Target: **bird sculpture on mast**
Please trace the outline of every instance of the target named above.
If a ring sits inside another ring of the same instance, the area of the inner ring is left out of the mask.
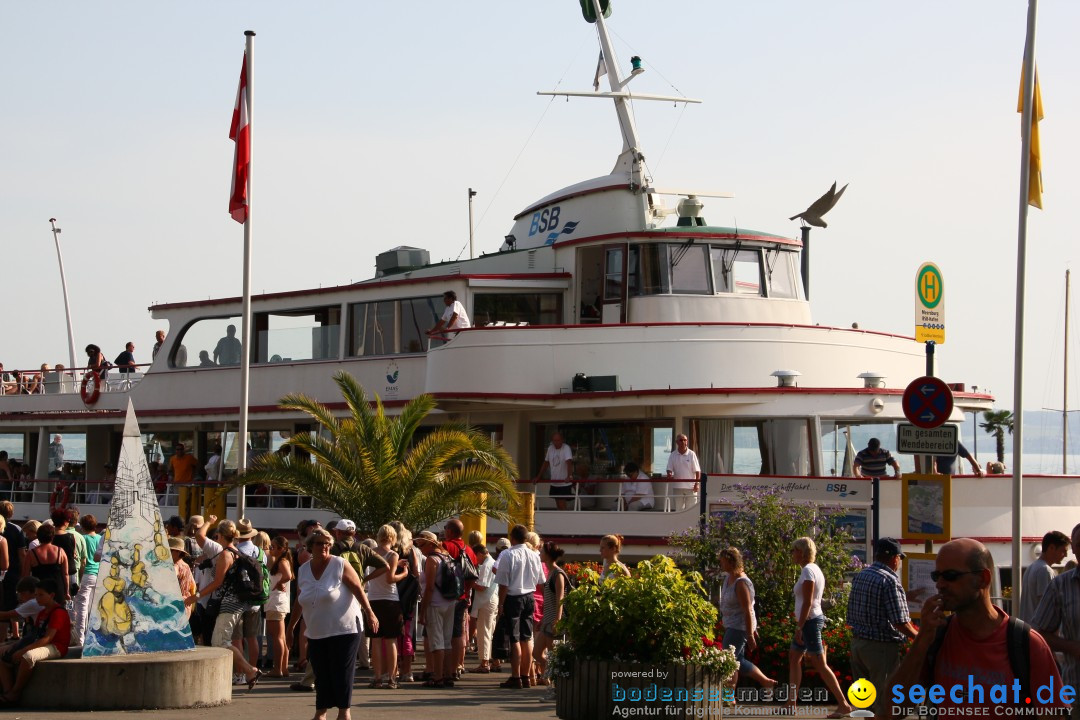
[[[834,207],[848,186],[847,184],[837,192],[836,187],[838,183],[834,182],[831,188],[823,195],[813,203],[803,212],[789,218],[789,220],[801,219],[803,223],[817,227],[826,228],[828,224],[823,220],[823,216]]]
[[[801,258],[801,272],[805,299],[809,300],[810,295],[809,286],[809,246],[810,226],[827,228],[827,224],[822,217],[834,207],[847,188],[847,184],[837,192],[835,180],[830,189],[813,203],[803,212],[789,218],[789,220],[801,219],[802,245]]]

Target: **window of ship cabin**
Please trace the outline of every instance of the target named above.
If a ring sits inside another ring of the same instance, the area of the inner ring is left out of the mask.
[[[896,450],[897,423],[892,421],[865,423],[821,419],[821,450],[825,475],[853,477],[853,463],[856,454],[867,447],[868,441],[872,438],[880,439],[882,448],[890,451],[901,466],[902,472],[915,472],[915,456],[899,454]]]
[[[184,329],[170,357],[170,368],[202,368],[239,365],[241,357],[241,318],[237,316],[199,319]]]
[[[667,294],[711,294],[707,252],[707,247],[695,244],[650,244],[631,245],[628,266],[628,294],[632,296]]]
[[[722,247],[712,247],[711,251],[714,281],[716,292],[755,295],[762,295],[764,286],[762,278],[761,256],[758,250],[738,250]]]
[[[733,431],[732,459],[725,462],[734,474],[743,474],[789,476],[808,476],[813,474],[810,438],[811,420],[804,418],[735,421]]]
[[[711,294],[708,268],[707,247],[690,243],[679,245],[669,245],[668,249],[671,278],[671,293],[676,294]]]
[[[445,307],[441,295],[363,303],[354,303],[349,306],[349,328],[348,355],[352,357],[415,353],[425,352],[428,340],[425,332],[435,325]]]
[[[795,266],[796,254],[791,252],[779,250],[766,251],[766,272],[769,278],[768,289],[769,297],[795,299],[799,297],[797,280],[798,276]]]
[[[312,308],[256,313],[253,317],[256,341],[256,363],[294,362],[299,361],[337,359],[339,355],[341,316],[340,305]]]
[[[498,324],[551,325],[562,323],[562,311],[561,307],[562,297],[561,293],[477,293],[473,299],[473,312],[472,319],[477,327]]]

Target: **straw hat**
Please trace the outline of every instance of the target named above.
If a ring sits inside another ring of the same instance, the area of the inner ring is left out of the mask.
[[[178,551],[184,556],[190,556],[186,549],[184,540],[182,537],[174,536],[170,536],[168,539],[169,550],[174,551]]]
[[[418,540],[437,545],[439,542],[437,536],[433,532],[425,530],[425,531],[418,532],[414,538],[414,545]]]
[[[258,531],[253,526],[250,520],[246,518],[241,518],[237,523],[238,539],[249,539],[255,536]]]

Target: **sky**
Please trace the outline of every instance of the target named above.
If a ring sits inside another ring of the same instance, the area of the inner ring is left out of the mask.
[[[133,340],[137,361],[148,361],[155,329],[150,304],[240,295],[243,230],[226,213],[233,145],[227,137],[247,29],[256,31],[253,86],[253,290],[270,292],[352,283],[373,276],[376,253],[402,244],[428,248],[434,261],[468,254],[468,188],[476,189],[476,251],[496,251],[518,211],[561,187],[609,172],[622,145],[609,102],[539,97],[536,90],[590,90],[597,54],[596,35],[573,0],[520,3],[260,2],[3,3],[0,10],[0,236],[4,256],[2,361],[8,369],[68,362],[63,301],[49,217],[58,218],[77,348],[96,342],[111,359]],[[610,24],[619,57],[642,56],[646,70],[633,90],[701,98],[702,106],[638,102],[635,111],[648,167],[657,185],[732,191],[735,199],[704,199],[708,223],[797,236],[797,222],[788,221],[836,181],[851,186],[811,239],[811,302],[815,323],[914,335],[915,273],[924,261],[938,264],[945,281],[946,343],[937,349],[938,376],[992,391],[1000,408],[1012,409],[1020,133],[1016,102],[1028,6],[1021,0],[824,1],[615,0]],[[1038,65],[1046,117],[1041,126],[1045,210],[1031,210],[1028,234],[1024,408],[1061,408],[1065,270],[1079,254],[1071,211],[1080,192],[1080,44],[1080,2],[1043,0],[1039,14]],[[1070,365],[1080,359],[1074,321]],[[1080,407],[1072,371],[1069,406]]]

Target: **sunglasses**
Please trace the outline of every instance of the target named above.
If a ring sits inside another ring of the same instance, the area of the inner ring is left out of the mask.
[[[941,579],[943,579],[948,582],[954,582],[964,575],[975,574],[980,574],[982,570],[968,571],[961,571],[950,569],[943,571],[932,571],[930,574],[932,581],[936,582]]]
[[[325,541],[317,541],[312,543],[312,546],[328,546],[332,545],[332,543]]]

